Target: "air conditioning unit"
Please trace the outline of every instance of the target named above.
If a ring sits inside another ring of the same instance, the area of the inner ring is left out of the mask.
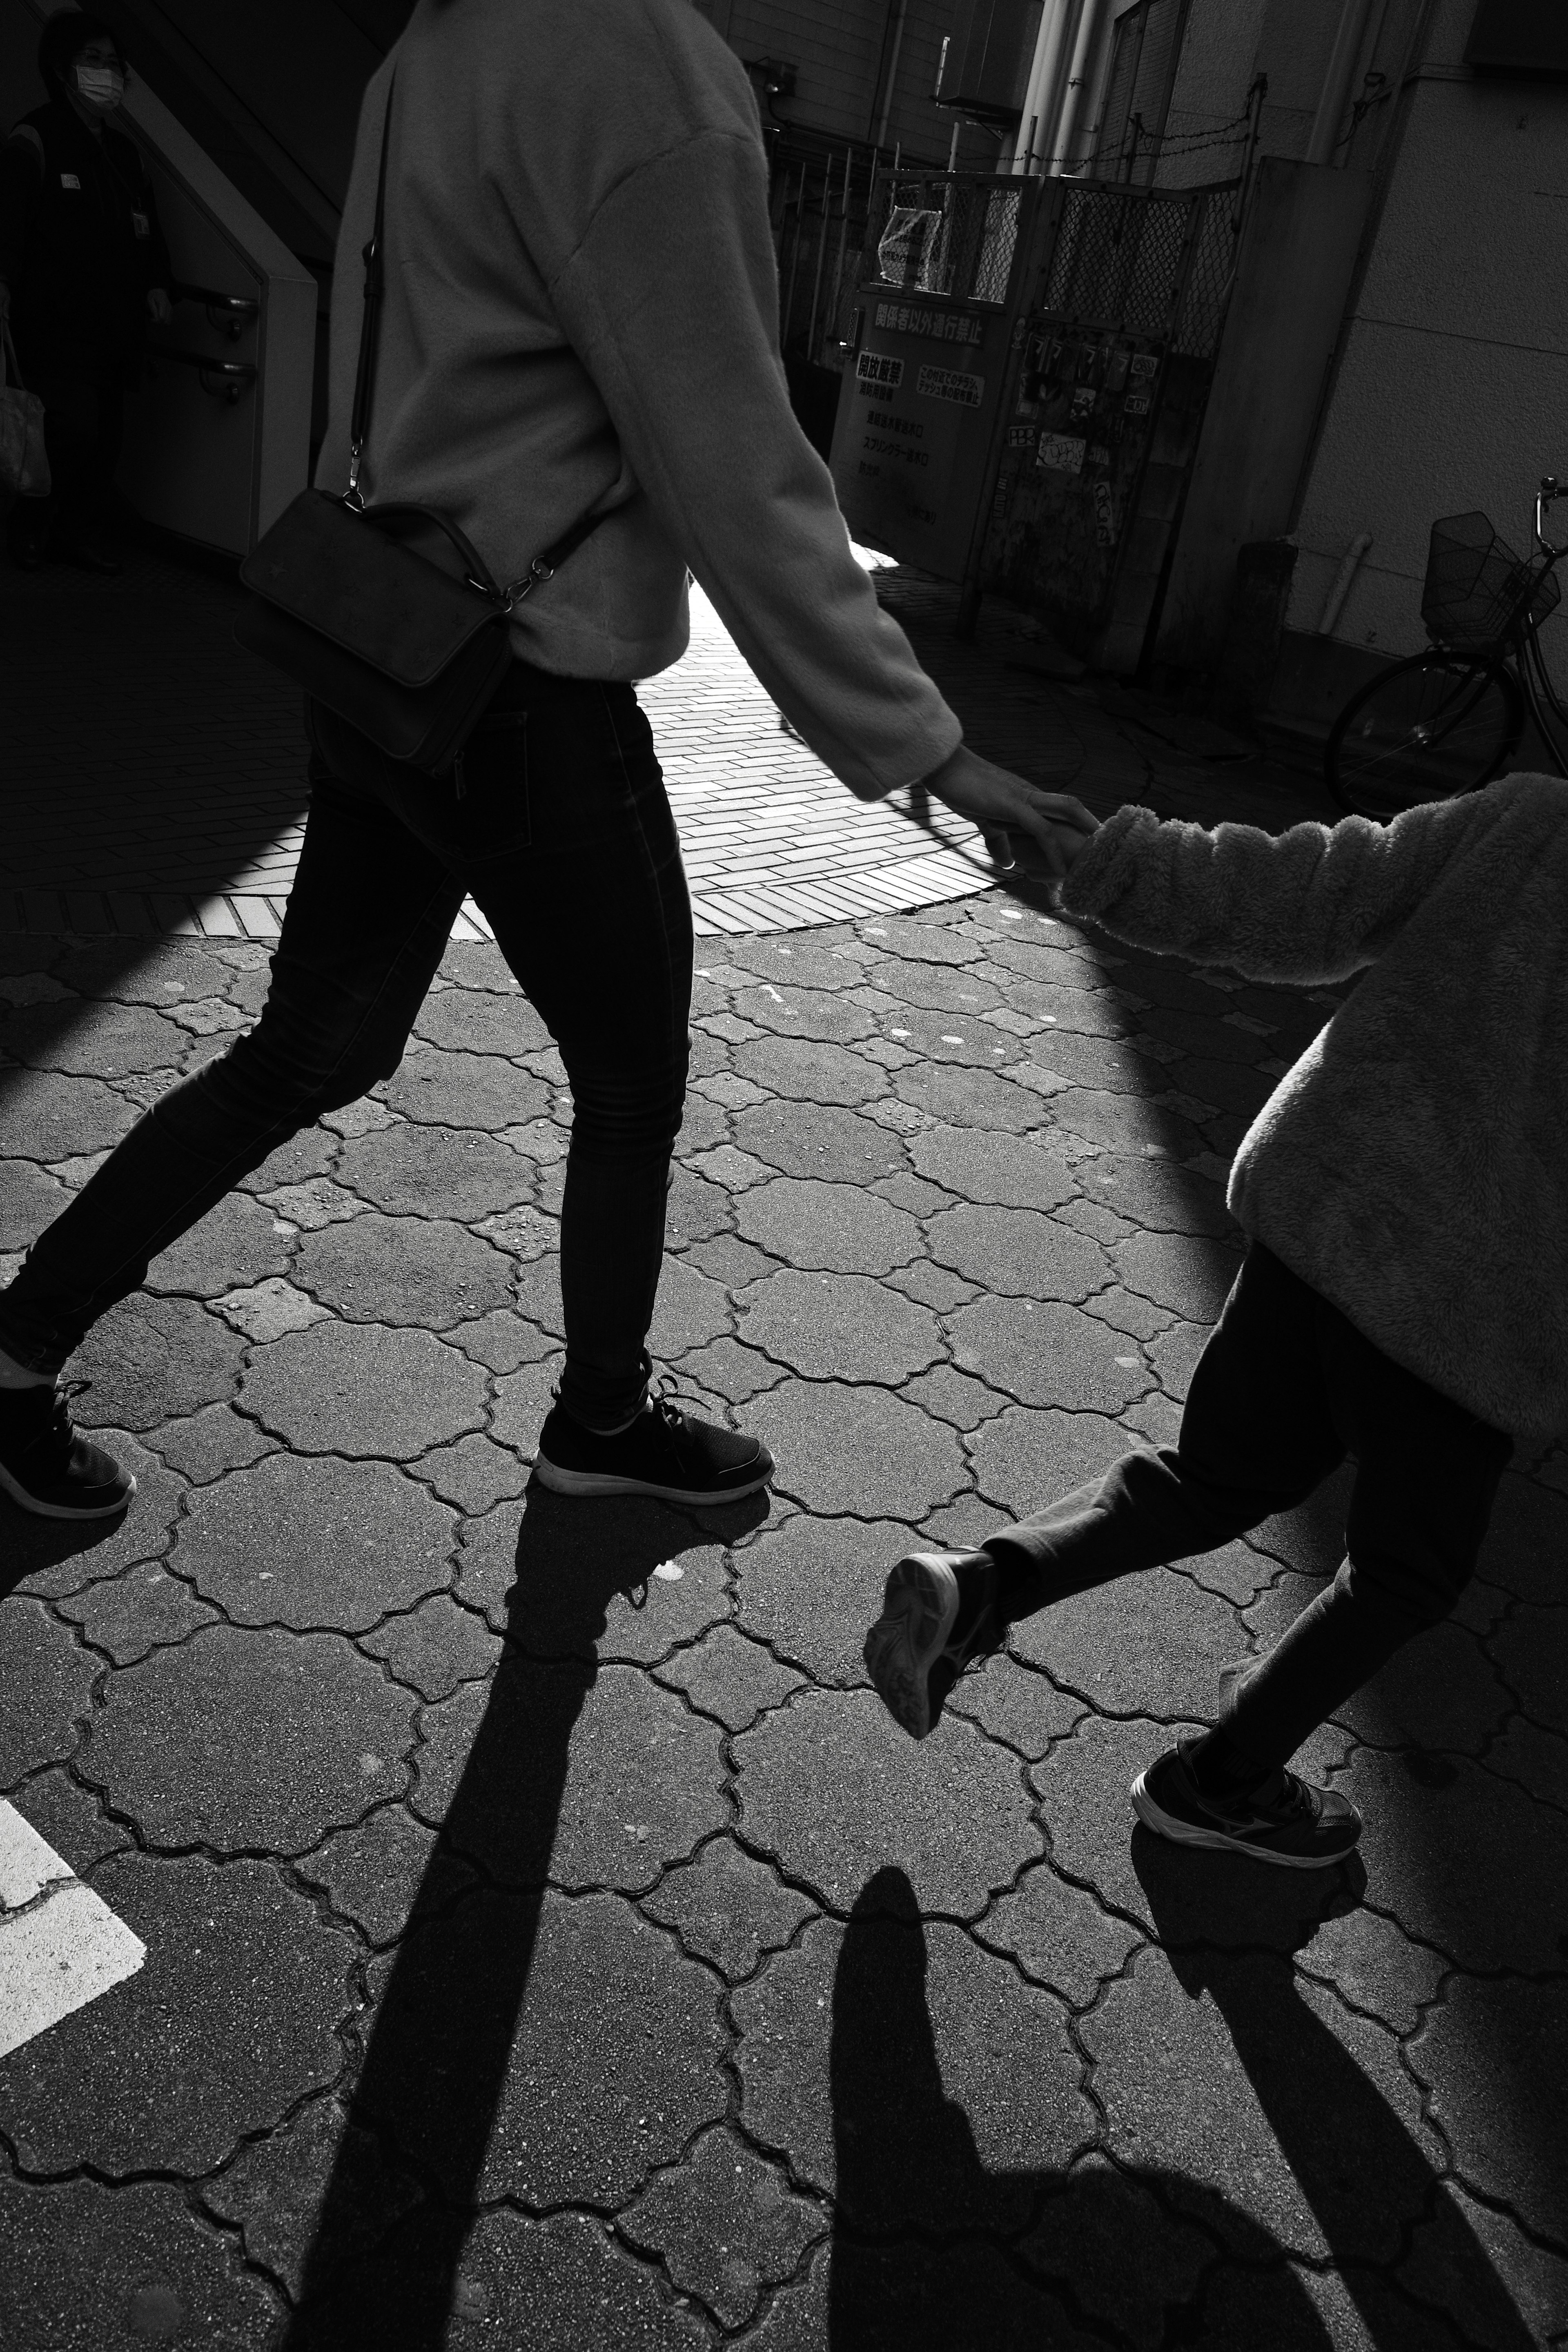
[[[942,40],[934,102],[967,118],[1009,128],[1018,127],[1042,12],[1043,0],[968,0],[960,25]]]

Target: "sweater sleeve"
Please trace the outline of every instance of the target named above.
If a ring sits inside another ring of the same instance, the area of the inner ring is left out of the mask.
[[[0,281],[14,289],[21,274],[32,236],[42,187],[42,146],[36,131],[26,124],[15,130],[0,150]]]
[[[708,594],[754,673],[811,748],[860,797],[872,800],[930,773],[960,744],[963,730],[854,558],[828,473],[791,412],[777,336],[778,289],[768,219],[763,156],[754,139],[710,129],[638,165],[608,192],[549,289],[563,327],[601,394],[633,470],[666,533]]]
[[[1248,979],[1305,985],[1340,982],[1376,960],[1429,894],[1451,859],[1490,817],[1487,793],[1415,806],[1384,825],[1353,815],[1331,827],[1307,821],[1277,836],[1248,825],[1226,823],[1211,832],[1189,822],[1162,822],[1148,809],[1128,804],[1104,824],[1078,857],[1060,889],[1063,912],[1092,919],[1123,942],[1236,970]]]

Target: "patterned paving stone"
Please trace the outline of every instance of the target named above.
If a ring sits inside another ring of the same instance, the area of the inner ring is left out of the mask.
[[[908,1524],[892,1521],[843,1523],[816,1518],[803,1511],[764,1529],[737,1556],[740,1624],[822,1685],[849,1686],[867,1684],[861,1652],[867,1628],[878,1613],[888,1570],[917,1540]]]
[[[1094,2085],[1106,2114],[1109,2152],[1121,2160],[1213,2184],[1287,2250],[1312,2261],[1390,2263],[1399,2252],[1404,2228],[1425,2210],[1444,2157],[1390,2035],[1291,1975],[1284,1960],[1270,1957],[1215,1957],[1184,1979],[1163,1952],[1147,1947],[1079,2029],[1094,2063]]]
[[[450,1580],[448,1559],[457,1541],[454,1515],[388,1465],[277,1453],[192,1496],[173,1557],[172,1565],[237,1624],[364,1631],[390,1611],[403,1610]]]
[[[741,1832],[746,1841],[777,1858],[787,1877],[818,1890],[826,1906],[847,1913],[879,1864],[892,1859],[907,1874],[922,1908],[971,1918],[1040,1851],[1018,1760],[960,1718],[948,1719],[926,1743],[911,1743],[869,1692],[807,1692],[736,1739]]]
[[[353,1320],[442,1331],[503,1307],[509,1300],[513,1266],[502,1252],[448,1219],[393,1218],[372,1213],[308,1234],[300,1244],[291,1267],[292,1279],[336,1312]]]
[[[1433,1759],[1442,1768],[1424,1784],[1409,1766],[1426,1764],[1361,1747],[1336,1784],[1361,1808],[1365,1825],[1359,1851],[1372,1899],[1394,1915],[1408,1934],[1434,1946],[1465,1969],[1534,1973],[1562,1969],[1562,1924],[1539,1906],[1538,1890],[1562,1884],[1568,1872],[1568,1817],[1466,1759]]]
[[[158,1452],[169,1468],[195,1486],[205,1485],[233,1470],[246,1466],[273,1450],[277,1442],[227,1404],[210,1406],[182,1421],[174,1422],[156,1431]]]
[[[458,1347],[472,1360],[502,1375],[559,1352],[560,1339],[523,1320],[518,1314],[496,1312],[469,1323],[456,1325],[443,1335],[447,1343]]]
[[[359,1648],[384,1662],[392,1674],[430,1701],[445,1698],[461,1684],[480,1680],[494,1669],[500,1644],[479,1615],[441,1593],[427,1598],[410,1612],[393,1617],[360,1638]]]
[[[941,1328],[934,1314],[867,1277],[850,1275],[831,1276],[794,1270],[780,1271],[747,1289],[737,1300],[740,1337],[748,1346],[808,1377],[896,1385],[938,1361],[944,1352]]]
[[[1075,1086],[1051,1097],[1048,1115],[1051,1127],[1117,1155],[1161,1156],[1184,1160],[1195,1157],[1205,1146],[1192,1116],[1181,1115],[1142,1094],[1116,1094]]]
[[[733,1201],[722,1186],[708,1181],[677,1161],[672,1170],[666,1223],[668,1248],[681,1251],[732,1230]]]
[[[85,999],[56,1004],[40,1003],[11,1012],[0,1020],[0,1055],[33,1068],[110,1081],[135,1073],[174,1070],[190,1042],[184,1031],[151,1008],[100,1005]]]
[[[776,1097],[807,1104],[836,1105],[850,1108],[865,1106],[888,1091],[888,1080],[875,1065],[844,1045],[802,1038],[773,1036],[744,1041],[733,1049],[732,1063],[735,1071]]]
[[[352,1828],[338,1832],[294,1864],[298,1877],[325,1891],[334,1910],[353,1921],[374,1946],[387,1947],[401,1937],[416,1909],[422,1918],[439,1912],[475,1884],[474,1873],[464,1862],[437,1845],[437,1833],[398,1804],[385,1804]]]
[[[842,993],[790,985],[782,990],[770,982],[737,989],[732,999],[734,1014],[741,1020],[784,1037],[848,1045],[876,1034],[878,1026],[875,1017]]]
[[[1085,1192],[1151,1233],[1182,1233],[1237,1241],[1238,1230],[1226,1207],[1222,1191],[1167,1159],[1105,1153],[1079,1163],[1074,1172]]]
[[[765,2147],[786,2155],[795,2179],[837,2200],[857,2231],[918,2231],[953,2233],[1022,2227],[1034,2201],[1035,2174],[1058,2171],[1093,2137],[1094,2125],[1060,2006],[952,1926],[866,1916],[852,1924],[818,1920],[730,2001],[742,2037],[737,2056],[743,2126]],[[898,1900],[899,1873],[878,1882],[889,1902]],[[1013,2095],[1019,2080],[1032,2084],[1027,2101]]]
[[[359,1820],[377,1801],[403,1792],[416,1702],[337,1634],[241,1631],[220,1625],[199,1632],[181,1650],[162,1650],[112,1675],[79,1762],[84,1778],[104,1790],[116,1810],[131,1815],[152,1847],[302,1853],[331,1830]]]
[[[431,1486],[438,1496],[457,1506],[468,1517],[480,1517],[500,1501],[521,1496],[531,1471],[515,1454],[479,1433],[470,1433],[448,1446],[437,1448],[412,1465],[413,1475]]]
[[[202,2203],[216,2219],[237,2227],[247,2263],[263,2266],[299,2298],[310,2260],[313,2279],[375,2243],[420,2201],[420,2191],[411,2177],[392,2165],[371,2135],[348,2123],[342,2106],[333,2098],[317,2098],[269,2137],[242,2148],[235,2162],[202,2189]],[[323,2189],[337,2162],[339,2181],[351,2183],[353,2195],[346,2201],[339,2186],[331,2201],[330,2237],[325,2244],[316,2242],[324,2208]]]
[[[1529,1603],[1557,1607],[1563,1603],[1562,1560],[1568,1556],[1568,1496],[1511,1472],[1504,1472],[1478,1561],[1478,1574]]]
[[[906,1164],[902,1147],[889,1131],[853,1110],[824,1102],[782,1102],[769,1098],[737,1112],[731,1123],[738,1146],[784,1175],[861,1185],[897,1172]]]
[[[1211,2238],[1173,2216],[1153,2190],[1165,2183],[1115,2168],[1096,2156],[1088,2156],[1047,2189],[1040,2214],[1019,2245],[1020,2257],[1041,2275],[1068,2284],[1079,2305],[1098,2321],[1117,2329],[1143,2352],[1157,2352],[1165,2342],[1173,2311],[1184,2313],[1214,2256]]]
[[[1488,1769],[1522,1785],[1535,1797],[1568,1811],[1568,1741],[1541,1731],[1519,1717],[1514,1718],[1487,1750],[1484,1760]]]
[[[278,1234],[273,1214],[247,1194],[236,1192],[208,1213],[184,1235],[152,1261],[146,1286],[155,1293],[178,1293],[207,1299],[284,1273],[289,1260],[286,1239]]]
[[[1367,1907],[1357,1907],[1323,1919],[1309,1941],[1300,1948],[1297,1962],[1303,1971],[1331,1984],[1349,2006],[1368,2011],[1401,2038],[1415,2032],[1426,2005],[1434,1999],[1448,1969],[1444,1957],[1410,1940],[1394,1921]]]
[[[338,1147],[338,1136],[321,1125],[305,1128],[273,1150],[259,1167],[239,1181],[239,1189],[261,1196],[279,1188],[302,1183],[328,1174],[333,1165]]]
[[[946,1709],[973,1720],[993,1738],[1003,1742],[1026,1759],[1037,1762],[1058,1738],[1066,1737],[1087,1712],[1082,1701],[1058,1689],[1046,1675],[1021,1666],[1016,1658],[1003,1653],[967,1671],[945,1702]]]
[[[1129,1289],[1191,1322],[1213,1326],[1239,1268],[1240,1256],[1233,1246],[1200,1236],[1144,1234],[1110,1250],[1119,1276]]]
[[[721,2126],[704,2135],[679,2168],[656,2177],[618,2217],[621,2230],[633,2244],[662,2258],[677,2288],[700,2299],[729,2328],[738,2328],[752,2315],[763,2289],[791,2277],[805,2248],[825,2231],[822,2208],[792,2193],[778,2172],[733,2133]]]
[[[724,1576],[723,1529],[703,1528],[671,1507],[628,1498],[598,1500],[589,1508],[536,1486],[530,1488],[521,1513],[508,1506],[462,1528],[458,1562],[458,1591],[519,1649],[538,1659],[656,1663],[734,1612]],[[679,1567],[679,1578],[655,1576],[659,1568]],[[739,1507],[707,1518],[739,1517]]]
[[[373,1966],[373,2061],[359,2088],[362,2105],[386,2124],[407,2155],[448,2182],[479,2160],[471,2193],[485,2202],[506,2197],[534,2207],[575,2200],[620,2206],[655,2168],[675,2162],[698,2129],[723,2115],[727,2099],[715,1979],[618,1897],[602,1893],[571,1902],[550,1891],[542,1902],[484,1890],[411,1934],[396,1955]]]
[[[1458,2171],[1471,2186],[1508,2203],[1528,2229],[1568,2253],[1568,2152],[1562,2127],[1561,2087],[1568,2063],[1568,1990],[1562,1978],[1560,1953],[1557,1979],[1533,1983],[1456,1977],[1408,2049],[1409,2063],[1430,2094],[1433,2116],[1453,2144]]]
[[[551,1106],[550,1088],[507,1060],[474,1052],[450,1053],[433,1048],[408,1054],[395,1075],[379,1091],[387,1107],[401,1117],[424,1125],[460,1131],[476,1129],[488,1135],[547,1112]]]
[[[1513,1609],[1507,1622],[1489,1640],[1488,1649],[1527,1716],[1537,1725],[1551,1732],[1568,1735],[1568,1607],[1538,1608],[1524,1604]]]
[[[11,1594],[0,1608],[0,1788],[12,1789],[26,1772],[41,1764],[66,1759],[76,1751],[91,1703],[92,1689],[104,1663],[84,1648],[70,1627],[50,1612],[39,1601]]]
[[[393,1215],[426,1214],[469,1223],[513,1207],[530,1197],[534,1174],[529,1163],[494,1137],[473,1130],[448,1131],[405,1124],[353,1139],[342,1147],[339,1166],[340,1180],[368,1204]]]
[[[1008,1132],[939,1128],[911,1138],[909,1154],[917,1171],[933,1182],[973,1203],[1046,1213],[1074,1198],[1079,1184],[1065,1164],[1034,1140]]]
[[[374,2352],[413,2326],[434,2338],[450,2325],[482,2324],[498,2342],[569,2346],[579,2340],[584,2313],[593,2313],[595,2341],[611,2352],[695,2352],[710,2339],[693,2314],[668,2302],[652,2270],[637,2264],[598,2220],[571,2212],[540,2221],[504,2209],[478,2220],[462,2242],[460,2265],[454,2277],[452,2225],[427,2210],[400,2230],[395,2242],[349,2269],[329,2299],[314,2307],[298,2333],[301,2352]]]
[[[1248,1656],[1247,1638],[1231,1605],[1166,1568],[1153,1568],[1057,1601],[1013,1629],[1012,1645],[1020,1656],[1049,1673],[1058,1685],[1089,1702],[1103,1717],[1148,1717],[1170,1722],[1211,1717],[1218,1700],[1217,1674],[1222,1664]]]
[[[764,1710],[778,1706],[801,1685],[803,1678],[761,1644],[748,1639],[729,1624],[721,1624],[693,1648],[679,1650],[657,1670],[660,1681],[684,1691],[696,1707],[719,1718],[731,1732],[745,1729]]]
[[[84,1425],[146,1432],[213,1403],[226,1402],[236,1395],[245,1343],[218,1317],[194,1300],[142,1294],[127,1297],[110,1308],[90,1331],[70,1361],[70,1374],[91,1381],[91,1393],[76,1400],[75,1418]]]
[[[1151,1379],[1136,1347],[1076,1306],[1050,1299],[982,1297],[954,1312],[949,1326],[954,1359],[961,1367],[1021,1404],[1113,1416],[1152,1386]]]
[[[984,1945],[1013,1955],[1029,1979],[1050,1989],[1072,2008],[1083,2008],[1094,2000],[1105,1983],[1121,1972],[1129,1956],[1143,1940],[1137,1931],[1097,1904],[1091,1895],[1063,1880],[1044,1862],[1027,1871],[1016,1887],[999,1898],[974,1932]]]
[[[0,1160],[0,1253],[25,1251],[68,1204],[71,1195],[62,1184],[26,1158]],[[0,1093],[0,1117],[4,1117],[5,1097]],[[14,1139],[19,1142],[24,1139],[17,1133]]]
[[[742,1235],[773,1255],[798,1267],[847,1274],[881,1275],[914,1257],[921,1250],[921,1234],[914,1218],[868,1192],[850,1186],[780,1178],[742,1194],[736,1203],[736,1221]]]
[[[235,2345],[263,2342],[279,2323],[280,2306],[261,2279],[245,2271],[237,2247],[200,2224],[175,2187],[150,2183],[116,2190],[86,2179],[39,2189],[6,2183],[6,2273],[0,2280],[0,2338],[18,2348],[33,2344],[74,2347],[112,2339],[186,2337],[190,2341]]]
[[[668,1863],[682,1858],[727,1821],[721,1730],[639,1674],[624,1666],[609,1666],[590,1681],[580,1667],[542,1667],[508,1656],[489,1685],[468,1685],[425,1714],[413,1805],[417,1816],[445,1829],[455,1850],[482,1864],[492,1879],[510,1885],[534,1885],[545,1876],[568,1890],[611,1886],[634,1895],[647,1892]],[[561,1796],[569,1782],[573,1802],[563,1808]]]
[[[1408,2294],[1435,2311],[1452,2315],[1469,2340],[1489,2346],[1518,2343],[1521,2323],[1531,2344],[1556,2342],[1568,2326],[1568,2262],[1529,2241],[1511,2218],[1479,2202],[1447,2182],[1436,2216],[1418,2225],[1413,2235],[1411,2254],[1396,2274]]]
[[[875,1519],[904,1509],[917,1522],[966,1484],[956,1435],[944,1424],[886,1391],[841,1383],[788,1381],[753,1399],[747,1409],[746,1428],[767,1444],[776,1458],[776,1489],[820,1513]],[[858,1541],[858,1530],[847,1529],[847,1540]]]
[[[484,1370],[425,1331],[353,1327],[329,1321],[256,1350],[240,1389],[241,1402],[275,1433],[300,1451],[409,1460],[481,1424],[487,1402]]]
[[[661,1271],[648,1346],[655,1358],[666,1359],[679,1356],[731,1334],[732,1317],[729,1297],[722,1286],[683,1260],[667,1259]]]
[[[894,1073],[893,1088],[900,1101],[942,1126],[970,1128],[1019,1135],[1046,1127],[1049,1117],[1041,1097],[992,1072],[956,1066],[919,1063]]]
[[[135,1122],[136,1108],[98,1078],[15,1070],[0,1070],[0,1138],[9,1152],[21,1151],[47,1165],[110,1149]]]
[[[130,1831],[103,1813],[96,1792],[81,1786],[64,1767],[35,1774],[20,1792],[17,1807],[32,1828],[85,1880],[105,1857],[133,1843]]]
[[[542,1049],[552,1041],[545,1024],[528,999],[517,992],[503,995],[486,990],[460,988],[433,992],[426,999],[415,1024],[415,1034],[433,1045],[475,1055],[519,1056]]]
[[[117,1577],[90,1584],[80,1593],[57,1601],[58,1612],[80,1627],[84,1641],[97,1650],[106,1652],[117,1666],[134,1663],[155,1647],[182,1643],[203,1625],[213,1622],[216,1613],[194,1595],[188,1586],[156,1559],[124,1570]]]
[[[175,1861],[127,1853],[110,1856],[95,1874],[95,1889],[147,1946],[147,1960],[134,1977],[0,2061],[0,2127],[27,2171],[58,2174],[88,2164],[109,2179],[153,2170],[196,2177],[223,2161],[242,2137],[268,2129],[309,2092],[331,2083],[343,2063],[336,2024],[353,2007],[348,1977],[357,1951],[348,1931],[325,1924],[271,1862],[242,1858],[217,1867],[199,1857]]]
[[[647,1916],[676,1929],[686,1948],[719,1967],[732,1982],[752,1975],[763,1954],[783,1948],[814,1910],[810,1902],[724,1833],[709,1841],[690,1862],[673,1866],[639,1906]]]
[[[931,1217],[927,1228],[928,1245],[933,1258],[993,1293],[1040,1300],[1080,1303],[1112,1281],[1112,1270],[1102,1249],[1093,1240],[1072,1232],[1060,1222],[1028,1210],[964,1205]]]
[[[1081,1412],[1028,1412],[1012,1406],[976,1432],[968,1444],[976,1484],[991,1510],[990,1525],[1026,1517],[1100,1475],[1130,1449],[1126,1433],[1098,1415]]]

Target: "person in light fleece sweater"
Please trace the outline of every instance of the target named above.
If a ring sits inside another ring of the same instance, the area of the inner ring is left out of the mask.
[[[1447,1615],[1471,1576],[1499,1481],[1517,1438],[1537,1448],[1568,1426],[1568,782],[1517,773],[1459,799],[1412,808],[1385,827],[1358,817],[1269,835],[1231,823],[1210,832],[1127,805],[1087,840],[1065,836],[1061,909],[1142,949],[1228,967],[1254,981],[1302,985],[1366,976],[1274,1090],[1237,1151],[1226,1199],[1249,1251],[1193,1376],[1175,1446],[1130,1452],[1105,1474],[973,1549],[916,1553],[894,1566],[865,1654],[874,1684],[900,1725],[924,1738],[963,1668],[1002,1646],[1013,1621],[1123,1574],[1208,1551],[1300,1504],[1349,1455],[1356,1465],[1341,1569],[1268,1652],[1224,1673],[1215,1724],[1163,1756],[1132,1784],[1136,1813],[1163,1837],[1299,1867],[1335,1863],[1353,1847],[1362,1823],[1349,1801],[1284,1769],[1296,1749],[1409,1638]]]
[[[742,64],[687,0],[422,0],[365,92],[340,236],[331,312],[329,416],[316,486],[345,490],[363,285],[384,126],[389,123],[382,310],[362,488],[367,500],[433,506],[465,531],[497,578],[512,581],[582,517],[603,524],[511,616],[513,660],[450,788],[387,758],[321,704],[306,702],[312,793],[304,845],[261,1019],[223,1055],[162,1097],[36,1244],[0,1302],[0,1489],[26,1510],[75,1519],[123,1509],[135,1481],[74,1429],[58,1373],[99,1315],[142,1282],[149,1263],[291,1135],[392,1076],[468,892],[561,1051],[574,1104],[560,1236],[565,1365],[534,1459],[538,1478],[560,1493],[717,1502],[760,1489],[773,1467],[766,1448],[652,1393],[646,1345],[662,1261],[668,1173],[688,1076],[693,925],[676,832],[636,681],[676,663],[687,646],[689,567],[791,724],[852,792],[868,801],[918,781],[1003,844],[1011,831],[1062,870],[1052,819],[1092,828],[1089,812],[979,758],[854,557],[829,475],[791,414],[778,339],[778,296],[758,106]]]

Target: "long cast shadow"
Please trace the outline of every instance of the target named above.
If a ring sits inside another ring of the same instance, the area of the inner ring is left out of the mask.
[[[484,2164],[508,2076],[538,1938],[545,1884],[567,1784],[573,1731],[596,1675],[595,1651],[615,1598],[651,1591],[650,1607],[669,1586],[648,1581],[656,1566],[698,1546],[731,1543],[767,1516],[765,1496],[694,1517],[660,1504],[562,1501],[535,1486],[529,1489],[516,1545],[516,1578],[505,1600],[509,1638],[428,1864],[379,1996],[344,2134],[322,2199],[296,2313],[281,2352],[423,2352],[447,2342],[462,2248],[474,2221]],[[425,2200],[410,2214],[383,2152],[421,2181]],[[465,1864],[480,1883],[455,1894]]]
[[[961,2344],[1030,2352],[1058,2341],[1083,2342],[1078,2326],[1117,2327],[1131,2341],[1176,2345],[1206,2341],[1198,2308],[1207,2273],[1231,2251],[1259,2278],[1258,2342],[1276,2352],[1330,2352],[1331,2335],[1268,2231],[1205,2184],[1162,2170],[1098,2162],[1068,2171],[988,2169],[980,2156],[968,2114],[944,2091],[926,1993],[927,1938],[912,1891],[901,1870],[884,1868],[867,1885],[851,1915],[834,1982],[830,2070],[837,2167],[836,2216],[830,2255],[828,2344],[838,2352],[951,2352]],[[1022,2103],[1040,2095],[1021,2078],[1012,2093]]]

